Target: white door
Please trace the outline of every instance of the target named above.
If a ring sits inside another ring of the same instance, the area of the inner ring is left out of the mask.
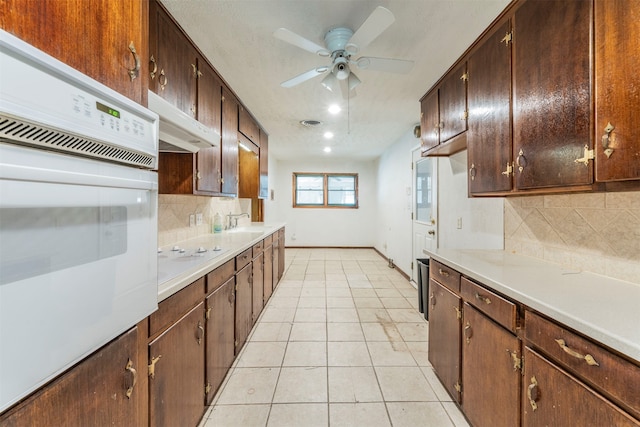
[[[421,157],[420,147],[412,152],[413,164],[413,253],[414,267],[412,271],[412,279],[417,283],[419,266],[415,260],[428,257],[424,252],[424,250],[437,248],[437,228],[438,224],[437,215],[438,211],[437,206],[437,159],[432,157]]]

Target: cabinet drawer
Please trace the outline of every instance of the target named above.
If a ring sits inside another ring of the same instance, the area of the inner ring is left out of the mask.
[[[259,254],[263,252],[263,241],[260,241],[260,242],[254,245],[252,249],[252,252],[253,258],[257,257]]]
[[[606,395],[616,401],[635,416],[640,418],[640,367],[612,353],[591,341],[556,324],[530,311],[525,311],[525,337],[532,345],[540,350]]]
[[[153,313],[149,316],[149,337],[154,336],[178,320],[192,308],[203,300],[205,285],[205,278],[202,277],[168,298],[158,304],[158,310]]]
[[[235,274],[235,261],[232,259],[225,263],[208,274],[207,275],[207,288],[206,293],[209,294],[217,289]]]
[[[249,263],[252,259],[252,248],[250,248],[237,255],[235,258],[236,271],[239,271]]]
[[[456,293],[460,293],[460,273],[430,258],[430,277]]]
[[[461,296],[468,302],[486,314],[495,321],[507,329],[515,333],[517,322],[517,306],[512,302],[505,299],[491,291],[463,277],[461,280]]]

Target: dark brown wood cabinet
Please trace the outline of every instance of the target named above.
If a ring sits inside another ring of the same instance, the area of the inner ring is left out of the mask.
[[[440,144],[445,143],[460,134],[467,130],[467,92],[466,88],[468,75],[466,69],[466,62],[462,62],[445,76],[439,87],[439,112]]]
[[[523,397],[522,402],[522,427],[574,425],[579,426],[609,426],[624,427],[639,426],[640,422],[635,420],[571,375],[528,347],[524,349],[524,378],[522,388]]]
[[[239,106],[238,115],[238,129],[240,133],[241,133],[252,142],[258,146],[260,145],[260,133],[259,126],[253,117],[247,109],[242,106]]]
[[[468,109],[469,113],[467,138],[468,156],[468,185],[470,194],[511,191],[513,174],[511,122],[511,24],[508,20],[481,41],[480,46],[472,53],[467,61],[468,75]]]
[[[463,306],[462,363],[462,385],[463,389],[461,407],[473,426],[511,427],[518,425],[520,418],[520,397],[519,393],[521,380],[520,363],[521,358],[520,341],[517,337],[465,302]]]
[[[0,3],[0,27],[21,39],[142,105],[147,105],[148,41],[146,36],[148,25],[148,2],[140,0],[134,0],[123,2],[115,2],[107,0],[93,0],[89,7],[84,0],[43,0],[36,2],[20,0],[5,0]]]
[[[637,71],[640,67],[640,3],[636,1],[620,0],[595,0],[595,90],[596,94],[595,123],[596,182],[640,179],[640,98],[640,75]]]
[[[593,182],[593,162],[586,160],[582,163],[575,160],[585,157],[585,151],[593,148],[591,141],[591,75],[590,60],[592,1],[555,1],[526,0],[516,10],[513,19],[513,148],[515,160],[515,188],[519,190],[555,187],[568,188],[572,186],[589,185]]]
[[[265,240],[264,248],[263,252],[264,256],[263,286],[263,296],[265,305],[272,295],[274,283],[273,281],[274,277],[273,273],[274,269],[274,250],[272,240],[272,236],[268,236]]]
[[[252,264],[251,260],[252,254],[251,248],[236,256],[236,276],[235,323],[235,354],[238,354],[245,342],[253,325],[252,318],[253,301],[252,296]]]
[[[234,335],[235,323],[235,277],[233,276],[206,297],[206,311],[207,315],[206,326],[207,345],[206,352],[206,404],[210,404],[233,362],[235,354],[235,339]]]
[[[258,198],[263,199],[268,199],[268,139],[269,139],[268,135],[264,130],[260,129],[260,139],[259,170],[259,187]]]
[[[460,358],[461,350],[460,344],[461,328],[460,324],[462,316],[461,298],[432,278],[430,279],[429,312],[429,344],[428,357],[436,373],[446,389],[456,402],[460,402],[461,398]]]
[[[254,245],[253,249],[252,270],[252,325],[254,325],[259,317],[264,306],[264,264],[263,241],[258,244]]]
[[[68,425],[87,426],[110,425],[143,425],[141,414],[141,404],[146,401],[146,390],[140,388],[138,377],[146,374],[146,366],[138,365],[138,328],[134,327],[95,353],[0,416],[0,425],[7,427],[32,426],[64,426]]]
[[[221,174],[222,178],[221,192],[227,195],[237,195],[238,191],[238,179],[239,175],[238,166],[238,161],[239,157],[238,150],[238,109],[239,103],[233,94],[225,87],[222,89],[222,122],[221,133],[222,137],[221,141],[222,155]]]
[[[421,151],[424,153],[430,149],[437,146],[440,142],[440,125],[438,89],[434,89],[434,90],[421,99],[421,117],[420,121],[421,131]]]

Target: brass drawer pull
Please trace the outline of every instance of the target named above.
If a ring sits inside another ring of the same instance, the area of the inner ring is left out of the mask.
[[[580,359],[584,359],[587,364],[591,366],[599,366],[598,362],[589,354],[583,355],[572,349],[568,347],[563,339],[556,339],[555,341],[560,347],[563,351],[573,357]]]
[[[198,330],[197,342],[199,346],[200,345],[204,336],[205,332],[204,328],[200,321],[199,321],[197,326]]]
[[[613,148],[610,147],[610,143],[613,139],[611,134],[612,132],[615,128],[609,121],[607,125],[604,129],[604,133],[605,132],[602,137],[602,146],[604,150],[604,154],[609,158],[613,152]]]
[[[125,393],[127,398],[131,398],[134,388],[137,382],[137,373],[136,369],[133,368],[133,364],[131,360],[129,359],[125,368],[127,372],[131,373],[132,377],[131,385],[127,388],[126,393]]]
[[[528,399],[533,411],[537,410],[537,403],[536,403],[539,398],[539,393],[537,380],[536,379],[534,375],[531,379],[531,382],[527,389],[527,395]]]
[[[488,297],[480,295],[477,291],[475,294],[475,298],[478,300],[482,301],[486,304],[488,305],[491,304],[491,299]]]
[[[153,67],[150,71],[150,76],[152,80],[155,78],[158,69],[157,64],[157,63],[153,55],[151,55],[150,60],[150,64],[154,65],[153,66]]]
[[[466,343],[470,345],[470,341],[473,335],[473,331],[471,326],[468,321],[464,329],[464,335],[466,339]]]
[[[431,304],[432,305],[430,306],[435,307],[436,303],[435,293],[431,293],[430,298],[429,297]]]
[[[134,44],[132,40],[130,44],[128,47],[134,59],[134,68],[130,69],[128,69],[128,73],[131,81],[132,81],[137,77],[138,77],[140,69],[141,69],[141,61],[138,55]]]
[[[450,276],[450,273],[447,271],[440,268],[438,271],[441,276],[448,277]]]

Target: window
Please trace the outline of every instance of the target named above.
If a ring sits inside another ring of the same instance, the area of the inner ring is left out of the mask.
[[[312,173],[293,173],[293,207],[300,207],[343,208],[358,208],[357,189],[357,174]]]

